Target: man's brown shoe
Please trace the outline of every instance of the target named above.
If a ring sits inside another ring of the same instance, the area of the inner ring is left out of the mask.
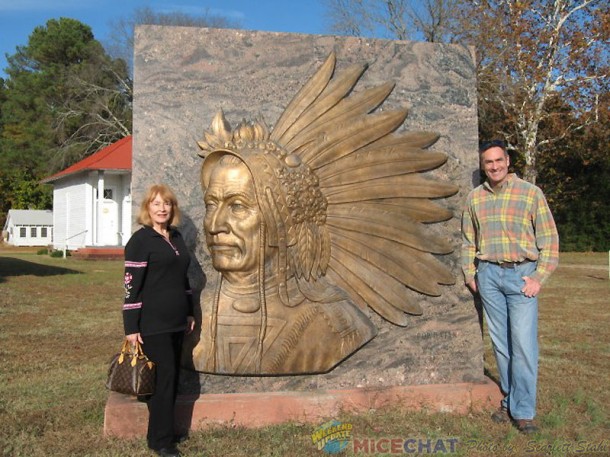
[[[492,421],[496,423],[505,423],[510,422],[510,417],[507,408],[503,406],[502,406],[496,410],[491,416]]]
[[[523,419],[519,419],[514,421],[517,428],[521,433],[526,434],[532,434],[538,432],[538,427],[534,424],[533,420]]]

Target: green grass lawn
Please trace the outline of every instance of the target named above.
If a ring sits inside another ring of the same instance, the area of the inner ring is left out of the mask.
[[[40,256],[19,250],[0,249],[0,456],[149,456],[144,439],[122,440],[103,437],[103,414],[107,393],[104,386],[108,361],[122,340],[121,304],[123,265],[117,261],[85,261]],[[430,456],[441,439],[449,454],[450,439],[455,445],[453,455],[554,455],[610,455],[610,422],[608,416],[610,372],[610,285],[607,254],[584,254],[566,253],[561,255],[561,266],[546,285],[540,300],[540,341],[541,345],[538,420],[542,432],[532,437],[522,436],[510,426],[491,423],[488,413],[472,413],[465,416],[394,409],[380,410],[357,416],[344,415],[333,419],[353,425],[353,437],[379,440],[385,438],[411,441],[408,449]],[[315,425],[288,424],[253,430],[226,426],[193,433],[181,447],[185,456],[313,456],[330,455],[313,447],[311,437]],[[497,372],[489,343],[486,339],[485,368],[493,378]],[[349,446],[341,455],[393,455],[389,453],[356,452]]]

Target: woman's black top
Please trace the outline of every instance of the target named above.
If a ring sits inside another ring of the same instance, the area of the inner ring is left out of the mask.
[[[169,230],[169,241],[149,226],[144,226],[132,235],[125,248],[125,299],[123,307],[123,317],[125,334],[141,333],[143,335],[150,335],[182,331],[187,328],[187,316],[193,316],[192,294],[187,275],[187,271],[190,261],[190,257],[181,234],[174,227]]]

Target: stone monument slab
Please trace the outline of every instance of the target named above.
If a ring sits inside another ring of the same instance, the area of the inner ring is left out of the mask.
[[[455,45],[220,29],[205,29],[182,27],[142,26],[136,28],[134,79],[133,205],[135,214],[146,188],[153,183],[162,182],[172,186],[185,216],[181,230],[193,254],[193,265],[190,276],[192,286],[202,292],[201,301],[211,300],[217,275],[205,250],[203,223],[205,209],[200,184],[201,159],[197,154],[197,144],[219,108],[234,122],[260,114],[269,126],[273,126],[291,99],[333,50],[336,54],[338,71],[355,63],[366,63],[370,66],[354,91],[391,81],[396,85],[382,109],[408,108],[409,114],[399,131],[430,131],[441,136],[431,149],[448,154],[448,163],[429,173],[438,180],[455,184],[461,189],[457,194],[437,202],[454,214],[449,221],[428,225],[430,232],[448,238],[454,248],[453,254],[437,256],[455,275],[456,285],[441,286],[442,295],[434,298],[411,290],[412,297],[423,309],[422,316],[410,316],[406,327],[394,326],[369,309],[370,317],[378,329],[377,337],[328,373],[296,376],[230,376],[189,373],[182,382],[181,391],[187,394],[203,393],[218,394],[253,392],[304,391],[327,389],[376,388],[425,384],[456,384],[483,381],[483,350],[479,318],[471,297],[462,283],[459,260],[461,205],[478,174],[476,93],[474,56],[471,49]]]

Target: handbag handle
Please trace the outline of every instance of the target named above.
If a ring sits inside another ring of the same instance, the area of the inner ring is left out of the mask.
[[[152,367],[153,363],[154,362],[150,361],[143,351],[143,350],[139,341],[136,341],[135,345],[130,344],[130,342],[126,339],[125,339],[122,346],[118,362],[119,364],[123,363],[126,355],[131,355],[131,366],[135,367],[138,359],[143,359],[147,361],[149,367]]]
[[[118,363],[121,364],[124,360],[126,355],[132,355],[132,360],[131,365],[135,366],[137,359],[147,358],[142,349],[140,342],[137,340],[135,345],[130,344],[130,343],[126,338],[123,343],[121,348],[120,355]]]

